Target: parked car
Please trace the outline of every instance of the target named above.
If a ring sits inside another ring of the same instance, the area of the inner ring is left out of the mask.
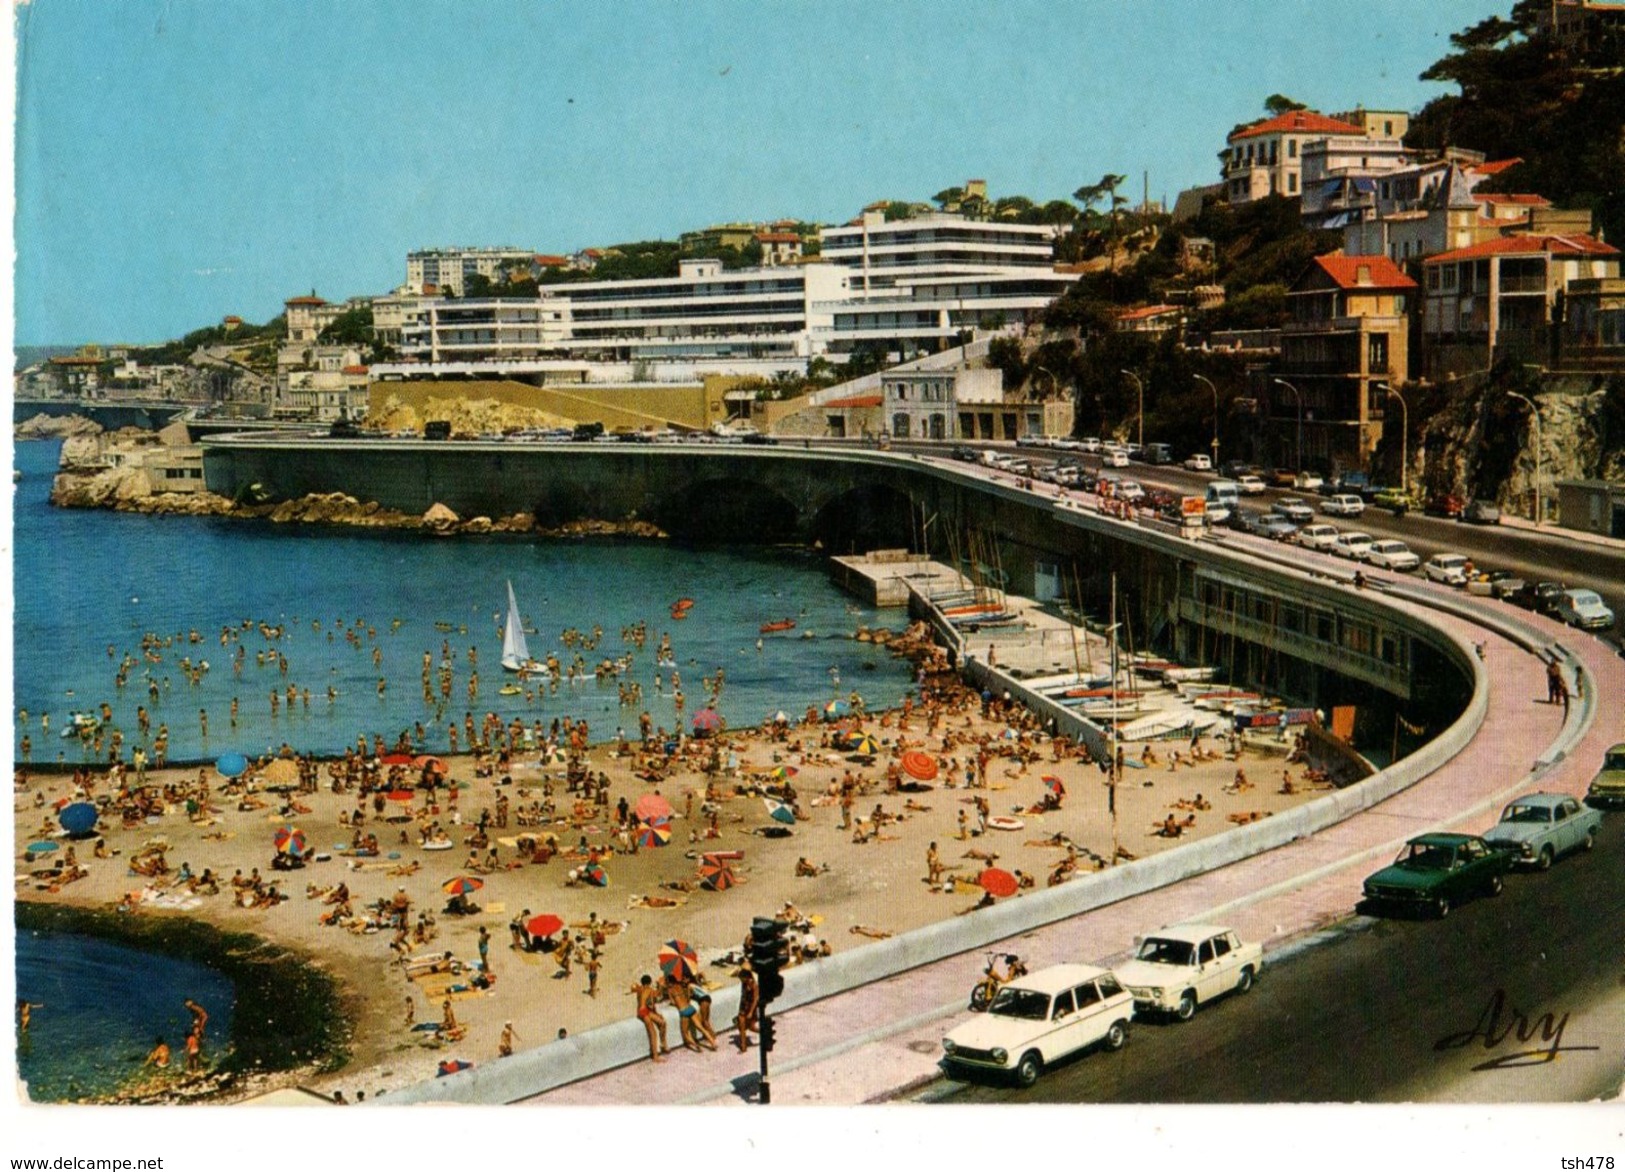
[[[1334,481],[1323,487],[1322,491],[1338,494],[1344,494],[1363,495],[1370,486],[1370,480],[1365,472],[1351,471],[1344,473]]]
[[[1508,601],[1538,613],[1547,614],[1554,614],[1559,598],[1567,587],[1562,583],[1547,581],[1528,584],[1509,595]]]
[[[1130,462],[1128,453],[1121,449],[1113,449],[1105,453],[1102,462],[1105,467],[1127,467]]]
[[[977,450],[971,447],[964,445],[959,445],[953,448],[952,454],[953,458],[960,461],[969,462],[976,462],[979,458],[979,454]]]
[[[1363,889],[1366,902],[1376,907],[1403,909],[1429,908],[1440,917],[1447,916],[1452,907],[1477,894],[1499,895],[1512,859],[1510,850],[1493,847],[1478,836],[1450,833],[1427,833],[1409,841],[1392,864],[1366,878]]]
[[[1361,560],[1365,552],[1375,539],[1371,534],[1357,531],[1352,531],[1339,534],[1329,548],[1330,552],[1339,556],[1355,560]]]
[[[1499,524],[1501,519],[1501,511],[1495,502],[1484,499],[1473,499],[1466,507],[1462,515],[1462,519],[1470,523],[1483,524]]]
[[[1261,944],[1241,942],[1233,930],[1212,925],[1190,924],[1162,929],[1142,940],[1135,958],[1115,970],[1119,979],[1127,986],[1139,1011],[1169,1014],[1182,1022],[1192,1018],[1198,1005],[1227,992],[1246,992],[1252,987],[1263,965]]]
[[[1426,514],[1451,519],[1460,519],[1466,507],[1466,503],[1458,496],[1448,493],[1439,493],[1428,497],[1422,509]]]
[[[1591,782],[1586,799],[1588,804],[1596,808],[1625,808],[1625,742],[1614,745],[1607,750],[1602,767]]]
[[[1220,468],[1221,475],[1227,478],[1234,479],[1240,476],[1250,474],[1255,471],[1252,466],[1243,460],[1233,459],[1224,462]]]
[[[1371,502],[1376,506],[1390,509],[1397,516],[1405,514],[1418,506],[1419,502],[1411,495],[1402,489],[1396,488],[1386,488],[1375,494]]]
[[[1462,586],[1466,584],[1468,560],[1464,555],[1452,553],[1439,553],[1430,558],[1423,567],[1423,572],[1426,579],[1452,586]]]
[[[1044,1068],[1074,1053],[1097,1044],[1114,1051],[1126,1044],[1135,1001],[1112,972],[1081,964],[1062,964],[1040,970],[1002,986],[986,1011],[959,1024],[942,1039],[946,1066],[1012,1074],[1022,1086],[1032,1086]]]
[[[1248,473],[1237,476],[1236,481],[1239,492],[1243,495],[1257,495],[1266,491],[1267,486],[1261,477],[1255,474]]]
[[[1098,437],[1083,437],[1079,442],[1081,450],[1087,453],[1099,453],[1102,447],[1101,442]]]
[[[1339,531],[1333,526],[1325,524],[1310,524],[1298,530],[1294,539],[1298,544],[1306,548],[1320,550],[1327,550],[1335,543]]]
[[[1615,619],[1614,613],[1595,592],[1587,589],[1569,589],[1561,592],[1553,604],[1553,616],[1567,624],[1587,630],[1606,630],[1613,626]]]
[[[1420,563],[1420,558],[1404,541],[1393,539],[1386,539],[1372,542],[1364,552],[1362,560],[1375,567],[1404,572],[1416,569]]]
[[[1329,498],[1321,505],[1321,512],[1331,516],[1348,516],[1359,517],[1365,510],[1365,503],[1359,495],[1350,493],[1340,493]]]
[[[1142,501],[1146,496],[1146,491],[1139,482],[1131,480],[1123,480],[1117,485],[1116,496],[1120,499],[1135,503]]]
[[[1259,536],[1265,536],[1262,525],[1265,514],[1253,509],[1244,509],[1238,507],[1231,512],[1228,522],[1230,527],[1247,533]]]
[[[1601,812],[1584,806],[1571,795],[1539,792],[1521,797],[1505,807],[1497,824],[1482,836],[1492,847],[1504,847],[1513,853],[1512,864],[1548,870],[1556,857],[1577,850],[1592,850],[1602,822]]]
[[[1480,571],[1467,578],[1466,589],[1469,594],[1505,599],[1525,585],[1524,580],[1505,570]]]
[[[1196,453],[1188,457],[1184,462],[1184,467],[1188,470],[1198,472],[1212,471],[1212,460],[1207,454]]]
[[[1325,480],[1317,473],[1306,471],[1301,471],[1294,477],[1292,487],[1300,491],[1312,492],[1321,489]]]
[[[1264,515],[1260,518],[1254,531],[1259,535],[1282,541],[1289,539],[1298,531],[1300,525],[1289,518],[1276,513]]]
[[[1045,447],[1047,442],[1044,437],[1035,435],[1024,435],[1017,438],[1015,442],[1017,447]]]
[[[1275,502],[1272,507],[1273,512],[1290,520],[1297,525],[1308,524],[1313,518],[1313,508],[1300,498],[1288,497]]]

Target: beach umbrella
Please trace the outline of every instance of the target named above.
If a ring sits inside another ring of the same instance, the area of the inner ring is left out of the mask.
[[[680,939],[674,939],[666,942],[657,954],[657,959],[663,972],[667,975],[685,981],[691,980],[699,973],[699,963],[697,955],[692,946]]]
[[[466,895],[481,889],[483,885],[483,881],[477,878],[466,876],[458,876],[443,883],[442,890],[449,895]]]
[[[1060,778],[1053,775],[1044,775],[1041,780],[1049,790],[1058,797],[1064,797],[1066,793],[1065,787]]]
[[[41,840],[27,844],[26,851],[33,854],[43,854],[53,852],[59,849],[59,844],[53,841],[45,840]]]
[[[977,884],[996,897],[1005,897],[1015,894],[1019,887],[1019,882],[1013,874],[1000,868],[989,867],[977,875]]]
[[[927,753],[917,750],[909,750],[902,755],[901,766],[904,772],[917,781],[926,782],[934,780],[939,772],[936,760]]]
[[[774,723],[783,725],[790,723],[790,717],[785,711],[781,710],[776,712],[772,719]]]
[[[823,706],[823,713],[826,720],[833,721],[846,714],[849,708],[845,701],[837,698],[829,701]]]
[[[70,836],[79,836],[89,834],[95,826],[99,817],[99,812],[93,804],[88,802],[75,802],[64,807],[57,816],[62,827]]]
[[[412,759],[411,764],[414,768],[445,776],[449,771],[448,766],[441,758],[433,756],[417,756]]]
[[[221,755],[216,761],[216,770],[222,776],[229,778],[236,778],[246,772],[249,767],[249,762],[241,752],[231,751]]]
[[[878,741],[872,736],[868,734],[859,734],[848,743],[847,751],[855,755],[874,756],[879,752],[881,747]]]
[[[304,833],[301,829],[290,825],[286,825],[277,830],[274,841],[276,849],[279,853],[293,855],[303,855],[306,849],[306,841]]]
[[[579,869],[578,876],[582,881],[598,887],[606,887],[608,883],[608,877],[603,867],[595,862],[591,862]]]
[[[641,796],[631,810],[637,818],[645,822],[650,822],[661,819],[670,819],[673,814],[673,809],[669,802],[659,793],[650,792]]]
[[[404,804],[409,804],[413,802],[416,796],[414,792],[410,790],[391,790],[385,794],[387,801]]]
[[[637,842],[640,847],[657,847],[669,844],[671,837],[670,819],[661,818],[646,823],[638,833]]]
[[[532,917],[525,925],[526,930],[532,937],[545,938],[553,936],[564,928],[564,922],[559,916],[551,914],[543,914]]]
[[[379,758],[380,763],[386,766],[411,766],[414,762],[414,758],[411,754],[396,752],[391,752]]]
[[[692,719],[692,727],[697,732],[713,732],[720,728],[723,722],[721,715],[713,708],[705,708],[696,713]]]
[[[799,771],[794,766],[780,765],[769,771],[768,776],[777,781],[783,781],[798,775]]]
[[[704,888],[714,891],[723,891],[736,884],[738,880],[726,861],[711,855],[706,855],[699,868],[699,879]]]
[[[783,801],[764,797],[763,800],[772,819],[781,823],[792,825],[797,821],[791,806]]]

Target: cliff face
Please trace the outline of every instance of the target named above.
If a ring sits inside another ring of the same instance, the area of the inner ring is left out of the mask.
[[[1560,479],[1625,480],[1625,378],[1594,375],[1544,375],[1538,381],[1492,376],[1454,382],[1435,393],[1438,401],[1426,404],[1427,421],[1412,442],[1410,476],[1430,492],[1451,492],[1466,498],[1483,497],[1517,509],[1531,503],[1538,465],[1539,481],[1549,500],[1553,484]],[[1538,428],[1528,407],[1517,394],[1535,402],[1539,413]]]
[[[15,426],[14,435],[17,440],[27,440],[99,435],[104,429],[92,420],[78,415],[55,417],[41,413]]]

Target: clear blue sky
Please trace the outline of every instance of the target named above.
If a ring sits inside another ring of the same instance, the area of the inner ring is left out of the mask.
[[[866,2],[585,0],[39,0],[17,7],[17,341],[26,344],[162,340],[234,313],[259,322],[277,313],[283,298],[315,288],[329,299],[384,291],[404,281],[404,253],[423,246],[511,244],[548,252],[676,234],[715,221],[788,217],[840,222],[876,198],[921,199],[973,176],[987,179],[991,194],[1058,199],[1109,171],[1129,174],[1134,196],[1147,169],[1153,198],[1216,179],[1216,153],[1232,125],[1260,115],[1262,98],[1279,91],[1328,112],[1358,105],[1415,109],[1439,91],[1416,76],[1447,49],[1447,35],[1509,6],[1508,0],[980,0],[870,0]]]

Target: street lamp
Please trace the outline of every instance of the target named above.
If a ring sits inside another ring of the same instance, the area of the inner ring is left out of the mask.
[[[1526,404],[1530,409],[1535,435],[1535,475],[1533,487],[1534,495],[1534,505],[1533,520],[1536,525],[1540,524],[1542,519],[1541,478],[1542,461],[1541,448],[1541,424],[1539,410],[1533,400],[1519,392],[1508,390],[1507,395]]]
[[[1219,413],[1218,396],[1216,386],[1207,378],[1199,374],[1193,374],[1194,379],[1206,385],[1213,397],[1213,437],[1211,442],[1213,467],[1216,472],[1219,465]]]
[[[1303,471],[1302,447],[1303,429],[1303,405],[1301,393],[1294,385],[1280,378],[1273,378],[1272,382],[1288,389],[1294,394],[1297,408],[1297,437],[1296,441],[1297,471]]]
[[[1138,443],[1143,456],[1144,448],[1143,423],[1143,383],[1137,375],[1127,370],[1120,370],[1120,373],[1134,380],[1137,388],[1138,414]]]
[[[1400,394],[1385,382],[1375,381],[1372,386],[1381,389],[1400,403],[1402,410],[1401,453],[1401,492],[1408,497],[1408,404]]]

